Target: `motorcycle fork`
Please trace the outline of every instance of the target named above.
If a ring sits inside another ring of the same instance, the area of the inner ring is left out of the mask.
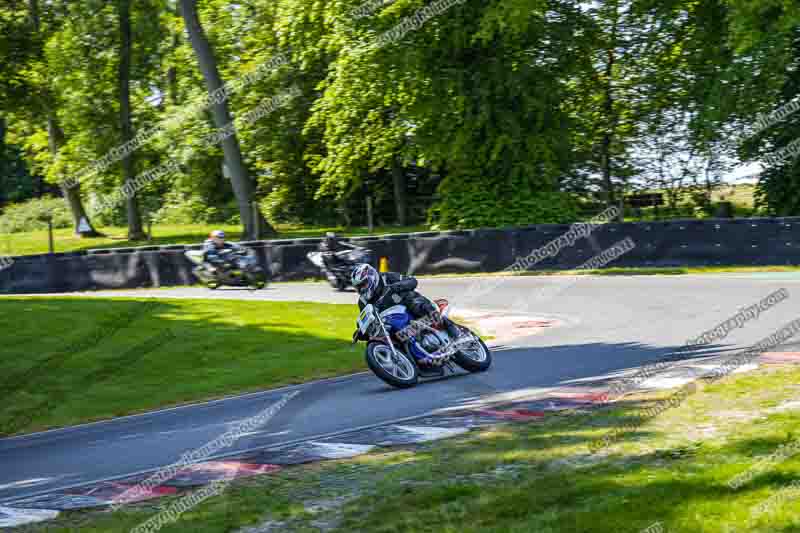
[[[380,325],[385,338],[391,349],[394,356],[399,357],[396,349],[386,328],[380,315],[376,313],[376,317]]]

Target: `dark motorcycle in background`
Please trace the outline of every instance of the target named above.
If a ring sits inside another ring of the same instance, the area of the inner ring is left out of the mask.
[[[267,275],[259,264],[254,250],[250,249],[242,250],[226,250],[221,253],[224,263],[211,272],[205,263],[203,250],[190,250],[183,254],[196,266],[192,271],[194,275],[210,289],[215,289],[223,285],[232,286],[245,286],[254,290],[266,288],[267,283]]]
[[[373,255],[370,250],[363,248],[358,248],[350,250],[344,250],[333,253],[338,260],[333,264],[327,264],[325,260],[322,252],[317,251],[308,253],[307,258],[323,272],[330,284],[334,289],[342,291],[351,286],[351,277],[353,269],[359,263],[373,263]]]

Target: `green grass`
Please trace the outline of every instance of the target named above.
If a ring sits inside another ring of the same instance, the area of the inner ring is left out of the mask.
[[[255,391],[367,370],[363,355],[364,345],[350,344],[357,312],[356,305],[285,302],[173,299],[94,299],[33,297],[0,299],[0,327],[5,332],[0,353],[0,396],[5,400],[0,407],[0,435],[16,434],[136,413],[162,407]],[[48,321],[43,331],[42,316]],[[474,326],[455,317],[459,322]]]
[[[155,308],[145,309],[137,299],[17,298],[0,300],[0,328],[4,332],[0,356],[0,388],[4,401],[0,408],[0,428],[23,432],[123,415],[166,406],[258,390],[364,370],[363,347],[349,344],[357,312],[356,305],[335,305],[318,303],[159,299]],[[160,340],[154,350],[141,349],[142,342],[169,329],[175,338]],[[122,313],[130,313],[139,307],[139,316],[115,317]],[[30,422],[14,428],[29,417]]]
[[[141,241],[132,242],[127,239],[127,228],[115,227],[96,228],[107,237],[84,238],[74,235],[72,229],[54,229],[54,244],[55,252],[63,252],[101,248],[111,248],[154,245],[185,244],[197,244],[206,239],[212,229],[223,229],[231,240],[241,240],[241,225],[155,225],[153,229],[153,242]],[[8,234],[0,235],[0,255],[29,255],[49,252],[47,230]],[[366,227],[343,228],[339,227],[305,227],[289,225],[280,225],[276,228],[279,233],[277,239],[309,238],[322,236],[328,231],[334,231],[344,236],[366,235],[370,233]],[[426,231],[426,226],[410,226],[400,227],[389,226],[376,228],[372,235]]]
[[[587,445],[615,427],[634,410],[669,393],[642,395],[612,407],[581,414],[554,415],[527,425],[506,425],[411,449],[394,449],[353,459],[285,469],[280,473],[232,483],[224,494],[204,502],[161,530],[165,533],[183,532],[218,533],[269,521],[282,523],[275,531],[317,531],[321,522],[340,532],[497,532],[594,533],[639,532],[657,522],[669,533],[725,533],[729,532],[784,533],[800,531],[799,494],[750,521],[750,511],[800,477],[800,453],[781,461],[763,461],[780,446],[794,442],[800,434],[800,419],[794,411],[773,412],[769,409],[797,397],[800,369],[772,367],[702,386],[682,404],[654,418],[603,453],[591,454]],[[175,500],[171,498],[154,504],[142,503],[111,514],[98,511],[65,514],[47,527],[47,531],[126,532]],[[728,485],[731,479],[759,464],[760,473],[736,490]],[[43,524],[27,531],[44,531]]]

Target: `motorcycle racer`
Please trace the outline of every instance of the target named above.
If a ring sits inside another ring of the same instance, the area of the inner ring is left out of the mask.
[[[237,244],[225,241],[225,233],[221,230],[214,230],[209,234],[209,238],[203,243],[203,249],[205,262],[204,265],[209,272],[214,273],[218,267],[224,267],[227,261],[223,256],[228,252],[233,251],[245,251],[243,247]]]
[[[368,264],[359,264],[354,268],[352,276],[352,284],[359,294],[358,306],[361,311],[369,304],[373,305],[379,314],[394,305],[404,305],[411,316],[415,319],[407,329],[412,337],[416,335],[416,330],[425,329],[425,322],[437,328],[444,326],[452,339],[460,338],[460,332],[453,322],[442,316],[438,307],[416,290],[418,283],[416,278],[392,272],[378,273],[376,269]],[[423,366],[419,369],[424,374],[443,375],[443,369],[439,367],[428,368],[430,360],[422,359],[418,361]],[[353,335],[353,342],[360,340],[368,340],[357,327]]]
[[[418,319],[426,315],[431,317],[437,326],[441,320],[438,308],[427,299],[415,290],[418,284],[416,278],[392,272],[380,274],[375,268],[368,264],[359,264],[354,268],[352,276],[352,284],[359,294],[358,306],[361,311],[368,304],[373,304],[379,313],[394,305],[405,305],[411,315]]]
[[[328,268],[332,270],[346,262],[337,256],[337,252],[348,250],[358,249],[358,247],[340,240],[336,234],[332,232],[327,232],[325,237],[318,247],[318,251],[321,252],[324,263]]]

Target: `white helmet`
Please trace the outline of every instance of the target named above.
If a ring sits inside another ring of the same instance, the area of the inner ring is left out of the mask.
[[[351,277],[351,284],[367,302],[371,299],[379,285],[380,281],[380,275],[375,268],[368,264],[363,263],[357,265],[353,270]]]

